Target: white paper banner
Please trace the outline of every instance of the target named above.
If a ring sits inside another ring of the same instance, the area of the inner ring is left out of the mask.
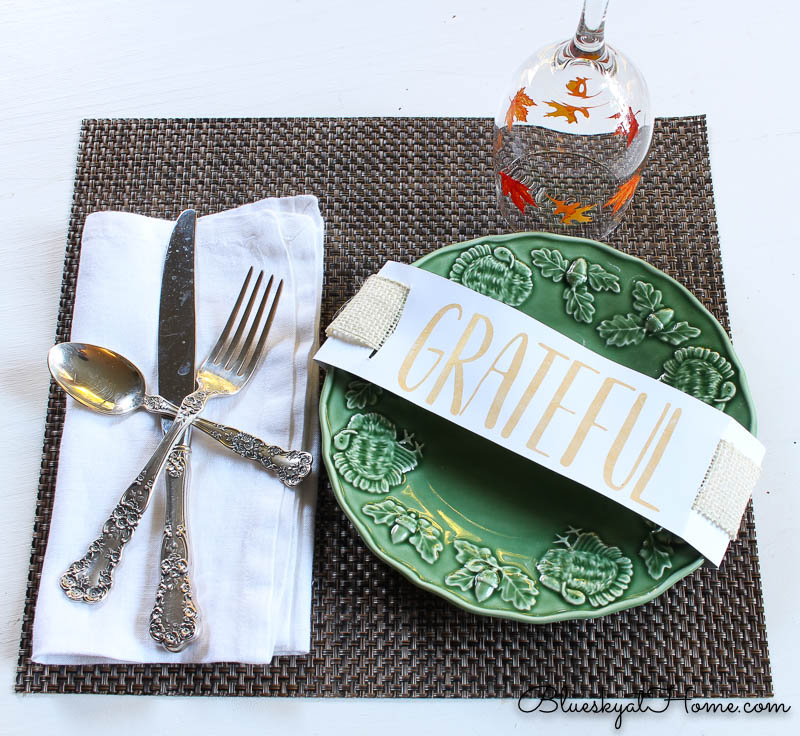
[[[378,350],[331,336],[316,355],[316,360],[351,372],[500,445],[603,494],[683,538],[718,566],[735,531],[764,456],[764,447],[736,421],[720,411],[672,387],[605,358],[517,310],[425,270],[389,261],[379,275],[409,287],[397,305],[397,314],[388,313],[387,324],[395,329]],[[355,299],[351,304],[363,316]]]

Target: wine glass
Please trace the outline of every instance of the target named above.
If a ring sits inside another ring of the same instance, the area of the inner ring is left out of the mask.
[[[631,60],[605,43],[604,30],[608,0],[585,0],[574,38],[544,47],[527,59],[514,76],[495,119],[493,161],[499,209],[513,230],[544,230],[592,238],[603,238],[618,225],[637,188],[652,139],[653,121],[646,83]]]

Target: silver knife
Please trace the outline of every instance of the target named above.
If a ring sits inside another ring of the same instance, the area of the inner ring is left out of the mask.
[[[190,582],[190,552],[185,509],[190,467],[190,428],[172,453],[166,465],[166,512],[160,559],[160,577],[150,621],[150,636],[169,651],[179,652],[197,636],[197,613]],[[158,339],[158,389],[161,397],[179,406],[184,397],[195,390],[195,302],[194,277],[196,211],[187,209],[177,219],[166,253],[162,276]],[[162,430],[166,434],[172,423],[171,418],[161,418]]]

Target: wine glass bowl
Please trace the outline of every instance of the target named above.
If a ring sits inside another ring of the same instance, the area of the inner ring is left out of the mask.
[[[646,82],[630,60],[604,42],[604,22],[608,0],[585,0],[583,12],[574,38],[542,48],[527,59],[513,77],[496,117],[493,161],[499,209],[513,230],[547,230],[597,239],[604,237],[619,224],[639,182],[652,139],[653,122]]]

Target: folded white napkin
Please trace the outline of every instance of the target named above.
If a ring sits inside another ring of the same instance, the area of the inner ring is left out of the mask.
[[[109,661],[144,662],[217,662],[268,663],[274,654],[306,653],[309,649],[314,510],[320,457],[317,409],[318,374],[312,359],[318,336],[323,263],[323,224],[315,197],[303,196],[266,200],[198,219],[196,238],[196,359],[199,366],[219,335],[250,265],[284,279],[284,289],[268,341],[268,353],[248,385],[236,396],[211,400],[202,416],[248,432],[286,449],[304,449],[314,453],[314,472],[297,489],[288,489],[254,462],[240,459],[197,430],[193,434],[187,517],[193,556],[193,588],[201,619],[200,637],[178,655],[165,651],[149,638],[148,625],[158,579],[159,550],[164,517],[164,487],[161,479],[137,531],[126,547],[108,598],[94,606],[66,599],[58,583],[69,564],[83,555],[121,495],[150,456],[161,436],[159,420],[141,410],[121,417],[100,416],[68,399],[50,532],[36,608],[32,659],[42,663],[64,664]],[[125,213],[103,212],[88,216],[84,228],[71,339],[115,349],[137,365],[146,377],[149,393],[156,393],[157,328],[163,259],[174,223]]]

